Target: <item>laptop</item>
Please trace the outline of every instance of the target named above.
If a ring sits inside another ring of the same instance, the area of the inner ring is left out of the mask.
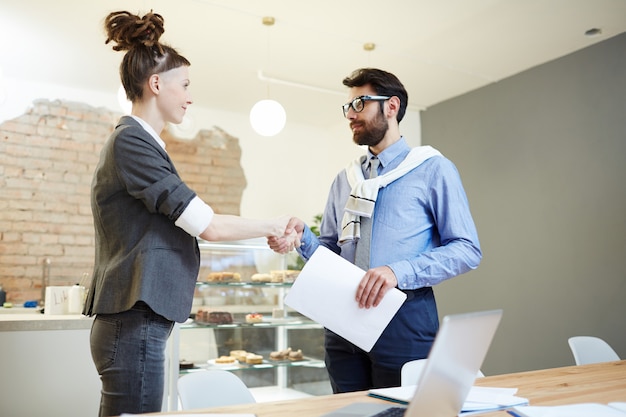
[[[445,316],[435,339],[424,368],[416,382],[415,393],[407,405],[357,402],[325,414],[320,417],[368,417],[392,415],[402,415],[406,417],[449,417],[458,415],[480,369],[502,316],[502,309]],[[382,390],[370,390],[370,394],[378,397],[377,393]],[[387,414],[393,411],[401,414]]]

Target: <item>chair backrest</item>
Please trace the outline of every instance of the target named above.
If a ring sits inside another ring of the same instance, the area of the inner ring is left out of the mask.
[[[568,339],[568,343],[574,357],[576,365],[580,365],[621,360],[620,358],[607,342],[600,338],[589,336],[576,336]]]
[[[426,363],[426,359],[418,359],[407,362],[402,366],[401,371],[401,386],[413,385],[417,385],[421,373]],[[479,370],[476,377],[484,377],[484,374]]]
[[[256,402],[250,391],[240,378],[228,371],[224,370],[210,370],[206,371],[200,371],[187,374],[178,379],[177,386],[182,409],[185,410],[230,405],[254,403]]]

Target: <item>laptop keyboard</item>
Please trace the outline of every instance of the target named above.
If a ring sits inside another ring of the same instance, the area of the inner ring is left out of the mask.
[[[377,413],[370,417],[403,417],[405,413],[406,409],[405,407],[391,407]]]

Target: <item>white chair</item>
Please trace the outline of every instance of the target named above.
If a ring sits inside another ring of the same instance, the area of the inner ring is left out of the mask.
[[[575,359],[576,365],[580,365],[621,360],[620,358],[607,342],[600,338],[589,336],[576,336],[568,339],[568,343]]]
[[[401,386],[416,385],[419,379],[421,373],[423,369],[426,364],[426,359],[418,359],[407,362],[402,366],[401,371]],[[476,377],[484,377],[484,374],[479,370]]]
[[[207,371],[200,371],[187,374],[179,378],[177,383],[178,393],[182,409],[184,410],[241,404],[256,403],[255,399],[248,388],[238,376],[226,370],[211,370]]]

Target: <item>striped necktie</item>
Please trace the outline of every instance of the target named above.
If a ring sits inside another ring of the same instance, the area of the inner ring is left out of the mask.
[[[372,227],[372,221],[374,213],[373,212],[371,217],[360,216],[360,238],[356,245],[355,258],[355,264],[362,269],[368,271],[370,264],[370,247]],[[375,178],[378,174],[378,167],[380,162],[377,157],[372,157],[369,164],[370,168],[369,174],[369,178]]]

